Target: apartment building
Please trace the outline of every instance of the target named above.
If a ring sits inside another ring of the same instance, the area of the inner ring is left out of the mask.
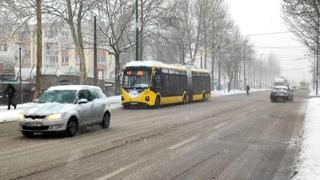
[[[68,74],[72,69],[73,74],[79,74],[80,59],[76,52],[72,38],[71,34],[67,26],[60,28],[59,31],[54,31],[48,26],[43,25],[43,29],[42,52],[42,64],[44,73],[47,73],[45,69],[55,69],[61,73]],[[18,59],[18,50],[21,46],[21,52],[22,67],[25,68],[36,69],[36,34],[34,30],[34,26],[30,25],[29,28],[26,28],[22,31],[18,32],[15,38],[14,42],[11,43],[11,49],[17,61]],[[105,47],[99,47],[97,54],[97,60],[98,78],[101,79],[111,80],[114,79],[114,69],[115,65],[114,61],[114,57],[107,52]],[[88,77],[93,77],[94,65],[94,60],[93,46],[89,43],[85,45],[85,51],[84,49],[86,63],[87,73]],[[8,49],[8,46],[0,41],[0,49]],[[19,66],[18,62],[16,62],[16,66]],[[89,39],[94,39],[92,38],[86,38]]]

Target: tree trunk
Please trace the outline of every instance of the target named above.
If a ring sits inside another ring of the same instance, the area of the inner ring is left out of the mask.
[[[218,90],[221,90],[221,63],[219,59],[218,66]]]
[[[228,83],[228,92],[230,92],[231,88],[232,80],[231,78]]]
[[[77,25],[77,31],[79,42],[79,51],[80,55],[79,53],[80,63],[80,84],[87,84],[87,77],[86,64],[84,52],[83,45],[81,27],[81,22],[78,22]]]
[[[42,19],[41,4],[41,0],[37,0],[36,3],[36,9],[37,23],[37,27],[36,32],[37,36],[36,43],[37,41],[36,56],[37,60],[36,77],[36,86],[35,90],[34,99],[38,98],[40,96],[42,87]]]
[[[214,89],[214,74],[215,60],[215,53],[216,52],[212,51],[212,56],[211,54],[212,58],[212,62],[211,71],[211,76],[212,80],[211,81],[211,87],[213,91]]]
[[[76,31],[74,20],[71,4],[70,0],[66,0],[67,4],[68,22],[72,36],[75,46],[76,51],[76,55],[78,55],[80,60],[80,84],[86,84],[87,82],[87,77],[86,68],[85,57],[83,48],[82,33],[81,28],[82,12],[83,2],[81,1],[78,14],[77,21],[76,26],[77,24],[77,29]]]
[[[144,8],[143,10],[144,6],[143,8],[144,5],[143,0],[140,1],[141,6],[140,13],[140,21],[141,27],[139,35],[139,61],[143,61],[143,43],[144,27]]]
[[[120,55],[118,54],[113,55],[115,56],[115,84],[114,88],[115,86],[114,91],[115,95],[119,95],[120,93],[121,87],[120,87],[121,85],[120,72],[121,74],[120,70],[121,72]]]

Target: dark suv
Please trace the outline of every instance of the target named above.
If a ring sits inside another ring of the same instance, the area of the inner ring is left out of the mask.
[[[287,86],[275,86],[272,90],[270,97],[271,102],[280,101],[293,101],[293,93],[291,89]]]

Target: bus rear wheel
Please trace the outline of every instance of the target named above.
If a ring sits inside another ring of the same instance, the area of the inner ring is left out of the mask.
[[[160,104],[161,100],[159,96],[157,96],[155,100],[155,103],[154,108],[156,108],[156,109],[160,107]]]
[[[202,101],[205,101],[206,99],[205,93],[203,91],[202,96]]]
[[[187,95],[185,93],[183,97],[183,102],[181,103],[186,104],[187,102]]]

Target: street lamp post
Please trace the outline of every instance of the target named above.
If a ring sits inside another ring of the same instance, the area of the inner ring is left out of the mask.
[[[97,69],[97,35],[96,30],[97,32],[96,27],[96,16],[94,16],[94,75],[93,73],[94,77],[94,85],[97,86],[98,84]]]
[[[22,104],[23,103],[23,99],[22,86],[22,74],[21,69],[22,71],[21,55],[21,47],[19,47],[19,73],[20,71],[19,79],[20,93],[20,103]]]

